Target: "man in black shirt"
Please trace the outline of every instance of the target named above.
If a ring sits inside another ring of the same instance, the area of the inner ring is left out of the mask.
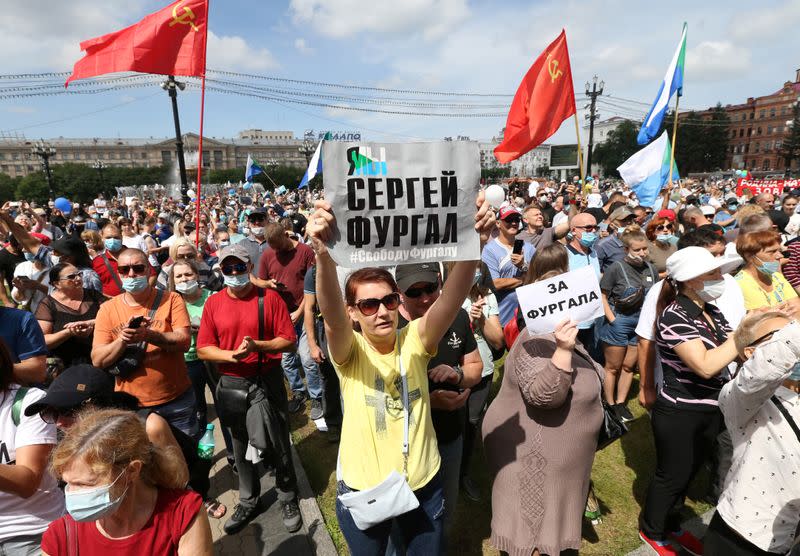
[[[438,345],[437,354],[429,361],[428,370],[432,421],[436,432],[441,461],[441,470],[444,487],[445,507],[444,524],[445,540],[451,527],[458,494],[464,430],[466,421],[465,405],[470,393],[469,388],[480,382],[483,365],[471,328],[468,314],[462,308]],[[423,263],[397,266],[395,276],[402,298],[399,327],[403,326],[412,320],[422,317],[439,297],[441,285],[438,263]]]

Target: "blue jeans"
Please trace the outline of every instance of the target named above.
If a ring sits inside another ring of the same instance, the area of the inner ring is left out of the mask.
[[[344,507],[337,497],[336,506],[337,519],[352,556],[384,556],[393,524],[396,523],[406,548],[406,554],[410,556],[418,555],[425,556],[440,554],[443,529],[444,503],[441,471],[429,483],[414,492],[421,505],[416,509],[362,531],[355,524],[348,509]],[[343,481],[339,481],[337,487],[337,495],[352,491]]]
[[[301,366],[307,382],[309,397],[313,399],[321,399],[323,394],[321,377],[319,369],[316,363],[311,357],[302,318],[294,327],[298,338],[298,352],[286,352],[282,354],[282,366],[286,377],[293,392],[302,392],[306,390],[301,373]]]
[[[199,429],[196,411],[196,402],[194,390],[191,386],[182,394],[173,400],[164,404],[148,407],[147,409],[154,411],[164,418],[167,422],[192,438],[199,439]]]

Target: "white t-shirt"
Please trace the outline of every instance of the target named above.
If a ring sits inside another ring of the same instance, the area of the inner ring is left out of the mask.
[[[0,491],[0,542],[6,541],[14,537],[39,534],[44,532],[49,524],[63,515],[65,510],[64,497],[54,477],[47,470],[43,475],[39,489],[30,497],[26,499],[10,493]],[[35,388],[29,389],[24,398],[21,409],[19,426],[15,426],[12,419],[12,407],[20,385],[12,384],[0,403],[0,466],[16,462],[16,449],[25,446],[44,444],[56,445],[56,426],[44,422],[38,414],[29,417],[24,414],[25,408],[44,397],[45,392]]]
[[[491,349],[482,333],[474,332],[474,335],[483,364],[482,378],[493,374],[494,370],[494,361]],[[497,316],[499,319],[499,307],[495,295],[489,292],[485,298],[486,301],[482,309],[484,317]],[[472,305],[472,301],[467,297],[461,306],[468,314]]]
[[[41,300],[48,294],[40,290],[36,289],[20,290],[16,287],[12,287],[11,295],[14,301],[23,305],[26,310],[35,313]],[[45,268],[41,270],[36,269],[33,262],[29,261],[23,261],[16,266],[14,273],[14,277],[26,277],[49,287],[49,268]]]
[[[561,210],[554,215],[551,225],[553,228],[564,222],[568,221],[569,215]]]
[[[138,234],[132,237],[122,236],[122,241],[123,245],[127,248],[132,248],[141,250],[147,253],[147,249],[144,243],[143,236]]]
[[[724,274],[725,288],[723,294],[712,303],[718,307],[732,328],[736,329],[746,313],[744,306],[744,300],[741,289],[735,279],[728,274]],[[658,300],[664,281],[660,280],[649,289],[642,306],[638,323],[635,331],[638,337],[655,342],[655,325],[657,317],[656,309]],[[655,385],[659,388],[662,380],[662,371],[657,346],[653,369]],[[731,374],[735,373],[737,363],[733,362],[728,366]]]

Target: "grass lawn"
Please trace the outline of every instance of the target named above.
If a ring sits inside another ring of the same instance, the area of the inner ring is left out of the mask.
[[[602,523],[594,527],[584,519],[582,554],[610,556],[623,555],[639,546],[637,520],[654,467],[655,457],[649,418],[637,401],[638,381],[634,381],[629,408],[636,418],[629,433],[620,440],[597,454],[592,473],[594,488],[603,512]],[[293,438],[331,536],[340,554],[347,554],[348,550],[337,524],[334,505],[335,499],[335,464],[338,445],[330,443],[324,433],[320,433],[306,414],[292,417]],[[491,516],[491,478],[487,472],[480,442],[472,463],[472,478],[481,490],[482,500],[476,503],[460,496],[453,534],[450,540],[451,554],[498,555],[498,551],[489,544]],[[686,518],[704,513],[711,506],[697,499],[706,491],[707,475],[702,471],[690,489],[684,512]],[[495,393],[501,383],[500,372],[496,372],[494,383]]]

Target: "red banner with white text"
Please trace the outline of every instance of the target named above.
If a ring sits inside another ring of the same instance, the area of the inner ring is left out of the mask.
[[[776,196],[781,196],[786,189],[794,189],[800,187],[800,179],[783,179],[769,180],[759,179],[739,178],[737,182],[736,192],[737,196],[741,196],[745,190],[750,190],[754,196],[766,192],[771,193]]]

